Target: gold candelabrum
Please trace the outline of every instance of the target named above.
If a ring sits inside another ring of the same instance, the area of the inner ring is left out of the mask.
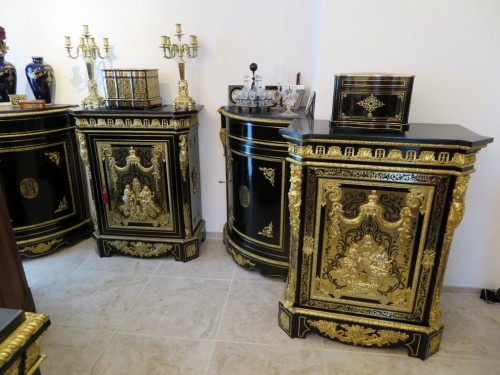
[[[164,57],[168,59],[179,57],[178,63],[180,80],[178,82],[178,88],[179,96],[174,100],[173,105],[175,110],[193,110],[195,106],[195,100],[188,95],[188,83],[185,79],[185,63],[183,58],[185,54],[188,58],[194,58],[198,56],[198,49],[199,47],[197,37],[194,35],[190,35],[190,44],[182,44],[182,37],[181,24],[176,24],[176,33],[174,34],[179,39],[177,44],[173,44],[168,36],[161,36],[161,44],[160,48],[162,48],[164,52]]]
[[[65,36],[65,48],[67,49],[68,55],[71,59],[76,59],[81,55],[85,60],[88,76],[88,85],[89,95],[83,99],[82,104],[81,102],[82,107],[94,109],[103,106],[105,103],[105,99],[101,96],[98,95],[97,88],[97,83],[94,77],[94,62],[98,57],[102,59],[108,59],[110,47],[108,38],[103,38],[103,45],[104,55],[101,54],[101,49],[96,45],[95,38],[90,35],[88,25],[83,25],[83,34],[80,38],[80,41],[77,47],[74,56],[71,52],[72,48],[71,41],[69,36]]]

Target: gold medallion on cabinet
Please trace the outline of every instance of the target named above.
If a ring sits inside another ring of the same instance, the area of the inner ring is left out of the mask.
[[[304,286],[300,298],[317,307],[325,307],[353,312],[362,311],[369,315],[378,315],[382,309],[403,320],[422,320],[425,302],[421,292],[429,287],[433,263],[434,250],[425,248],[425,233],[419,237],[419,231],[425,231],[428,225],[434,191],[433,186],[351,181],[339,181],[334,179],[320,178],[317,185],[318,200],[316,209],[315,226],[307,225],[304,240],[303,265],[311,275],[311,287]],[[324,228],[318,223],[325,223]]]

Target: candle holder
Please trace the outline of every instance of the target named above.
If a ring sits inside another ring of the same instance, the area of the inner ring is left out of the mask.
[[[182,44],[182,37],[181,24],[176,24],[176,33],[174,34],[179,39],[177,44],[172,44],[169,36],[161,36],[161,44],[160,48],[162,48],[166,59],[171,59],[178,56],[179,58],[178,62],[179,72],[178,90],[179,96],[174,100],[173,105],[175,110],[193,110],[195,106],[195,100],[188,95],[188,83],[185,79],[185,63],[183,57],[185,55],[189,58],[194,58],[198,56],[198,49],[199,47],[196,35],[190,35],[190,44]]]
[[[90,35],[88,25],[83,25],[83,34],[80,38],[80,41],[77,47],[74,56],[71,52],[72,48],[71,41],[69,36],[65,36],[65,47],[67,50],[69,58],[76,59],[81,55],[84,58],[88,75],[88,85],[89,95],[83,99],[81,104],[83,108],[88,108],[92,109],[100,107],[105,104],[105,100],[102,96],[98,95],[97,88],[97,83],[94,77],[94,62],[98,57],[104,60],[108,58],[110,47],[108,38],[103,38],[103,45],[104,55],[101,54],[101,49],[96,45],[95,38]]]

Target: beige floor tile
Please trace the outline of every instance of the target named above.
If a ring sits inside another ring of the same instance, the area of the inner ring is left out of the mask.
[[[449,358],[472,359],[482,359],[486,360],[494,358],[500,361],[500,304],[488,304],[479,298],[479,295],[463,294],[456,294],[443,294],[441,298],[442,320],[445,325],[439,353],[444,357]]]
[[[90,270],[104,272],[111,272],[121,274],[143,275],[149,277],[156,270],[159,265],[165,258],[140,258],[118,254],[114,254],[109,257],[101,257],[95,252],[93,256],[87,257],[78,270]]]
[[[43,269],[56,270],[63,270],[72,271],[76,269],[89,257],[97,255],[94,249],[94,241],[92,238],[88,238],[78,242],[78,243],[71,247],[62,248],[51,254],[33,258],[21,258],[23,263],[23,267],[27,273],[28,272],[33,269],[39,270]]]
[[[230,340],[249,343],[272,344],[298,346],[321,348],[322,343],[320,338],[311,336],[309,339],[291,339],[278,325],[278,304],[283,292],[283,283],[278,280],[270,282],[233,281],[217,337],[220,340]]]
[[[172,257],[168,258],[163,258],[154,274],[156,276],[177,276],[182,277],[205,278],[232,280],[236,265],[225,251],[223,242],[219,240],[207,240],[200,245],[200,257],[184,263],[175,261]]]
[[[41,370],[44,375],[87,375],[103,350],[107,346],[112,334],[107,332],[70,328],[59,326],[52,324],[40,340],[41,344],[41,353],[47,355],[46,361],[42,362]]]
[[[43,375],[180,374],[184,375],[293,374],[388,374],[485,375],[499,374],[500,364],[500,305],[488,305],[473,293],[443,293],[441,303],[445,327],[440,351],[426,361],[409,357],[406,348],[386,349],[356,347],[332,341],[311,333],[304,339],[292,339],[277,326],[278,302],[286,285],[281,279],[264,277],[257,272],[239,268],[219,240],[208,240],[202,244],[200,258],[186,263],[176,261],[171,257],[143,259],[115,255],[102,259],[95,253],[93,240],[89,239],[48,256],[22,261],[39,312],[49,314],[52,324],[40,341],[42,352],[49,355],[42,367]]]
[[[326,375],[348,375],[359,374],[382,375],[393,374],[416,375],[420,375],[428,373],[435,375],[441,375],[440,365],[438,361],[432,357],[424,361],[416,358],[394,355],[373,354],[368,351],[362,355],[358,352],[332,351],[325,351]]]
[[[260,345],[225,342],[216,342],[208,373],[207,375],[292,375],[324,375],[324,357],[321,350],[290,348],[286,346]]]
[[[227,297],[230,281],[167,277],[153,277],[136,301],[116,331],[121,332],[198,339],[209,339],[214,338]]]
[[[204,375],[208,366],[214,343],[210,341],[180,339],[161,337],[151,337],[139,335],[115,334],[104,352],[95,365],[91,374],[98,375]]]
[[[146,277],[126,273],[120,274],[108,272],[102,272],[87,270],[77,270],[67,277],[52,283],[49,287],[32,290],[37,310],[50,315],[53,324],[76,328],[111,330],[115,328],[130,308],[147,281]]]
[[[496,375],[500,374],[500,357],[499,360],[495,362],[491,361],[475,360],[463,360],[459,359],[451,360],[443,360],[439,361],[441,368],[441,374],[444,375]]]

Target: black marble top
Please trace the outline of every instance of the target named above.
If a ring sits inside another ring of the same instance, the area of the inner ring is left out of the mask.
[[[5,118],[24,117],[35,116],[42,113],[44,114],[48,114],[52,112],[63,112],[73,107],[77,107],[75,105],[57,104],[52,104],[50,105],[46,105],[45,108],[27,109],[22,109],[18,106],[4,105],[0,105],[0,119]]]
[[[348,132],[343,130],[339,131],[330,129],[330,120],[296,119],[286,128],[280,130],[281,134],[294,139],[300,142],[313,139],[319,140],[328,139],[355,141],[389,142],[406,143],[417,143],[440,144],[471,147],[478,147],[493,142],[493,138],[482,136],[460,125],[452,124],[414,123],[410,124],[409,130],[404,133],[367,131]]]
[[[284,116],[280,115],[285,111],[285,109],[276,107],[269,107],[269,111],[265,108],[258,109],[245,107],[231,106],[220,107],[220,111],[223,111],[231,115],[240,116],[245,118],[263,121],[267,119],[272,119],[279,120],[290,121],[294,119],[305,118],[305,107],[301,107],[297,110],[292,111],[296,114],[293,116]]]
[[[20,324],[26,320],[25,314],[22,310],[14,309],[0,308],[0,343],[17,328]]]
[[[70,113],[77,115],[79,114],[92,115],[111,115],[115,114],[126,115],[132,115],[136,114],[143,115],[167,115],[176,116],[189,114],[193,114],[199,112],[203,107],[203,105],[196,105],[193,110],[176,111],[172,105],[162,105],[156,107],[144,109],[138,108],[134,109],[114,108],[109,109],[102,107],[95,109],[85,109],[81,107],[76,108],[70,110]]]

